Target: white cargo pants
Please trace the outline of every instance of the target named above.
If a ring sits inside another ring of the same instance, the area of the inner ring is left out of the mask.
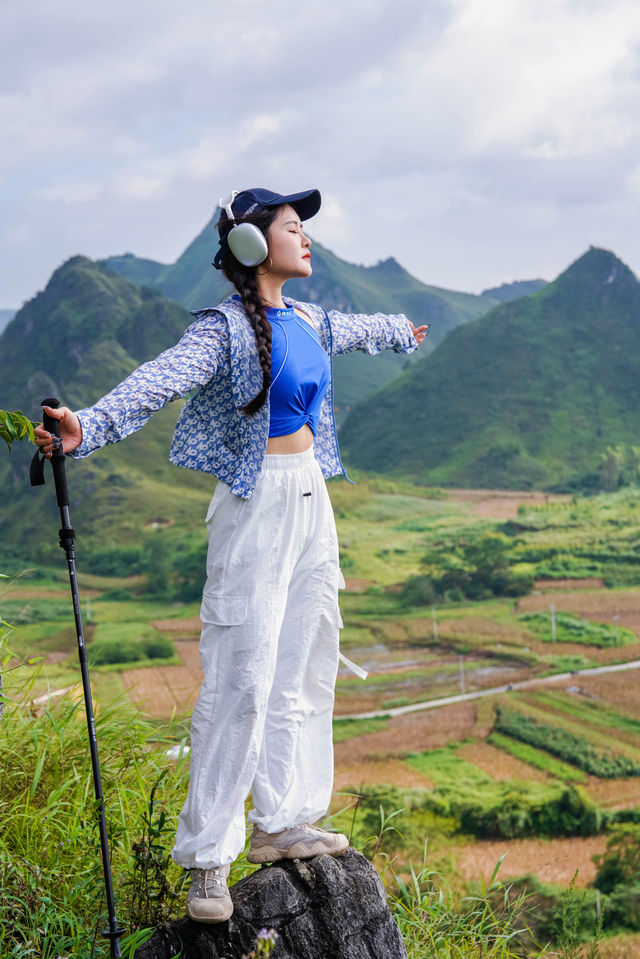
[[[301,454],[267,456],[251,501],[231,495],[228,485],[218,483],[207,516],[209,543],[206,582],[202,599],[200,653],[204,679],[192,717],[190,787],[178,824],[173,860],[185,868],[207,868],[232,862],[245,846],[244,802],[251,790],[254,803],[248,819],[270,833],[321,817],[329,806],[333,777],[332,714],[338,659],[339,618],[337,591],[341,578],[333,513],[321,471],[311,449]]]

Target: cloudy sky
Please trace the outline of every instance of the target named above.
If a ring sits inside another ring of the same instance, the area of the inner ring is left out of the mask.
[[[317,185],[325,198],[322,212],[312,224],[311,235],[347,260],[369,264],[392,255],[420,279],[436,285],[475,292],[500,282],[540,276],[552,279],[591,245],[608,247],[640,274],[640,4],[635,0],[275,0],[114,0],[101,4],[78,0],[5,0],[0,7],[0,34],[3,40],[0,98],[2,205],[0,212],[0,307],[17,307],[45,285],[53,268],[78,252],[95,258],[126,251],[172,263],[211,217],[222,194],[251,185],[291,192]]]

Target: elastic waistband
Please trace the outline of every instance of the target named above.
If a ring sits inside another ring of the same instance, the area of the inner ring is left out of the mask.
[[[313,447],[299,453],[285,454],[266,454],[263,461],[263,471],[272,470],[285,470],[306,468],[315,461]]]

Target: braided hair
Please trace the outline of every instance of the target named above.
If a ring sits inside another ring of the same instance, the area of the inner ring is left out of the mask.
[[[272,329],[259,294],[256,279],[256,268],[243,266],[229,249],[222,259],[220,264],[223,274],[234,286],[241,298],[249,321],[254,331],[255,339],[263,375],[262,389],[241,411],[248,415],[253,415],[266,403],[267,393],[272,381],[271,362]],[[255,224],[266,237],[270,224],[277,218],[279,207],[265,209],[257,214],[239,218],[238,222],[249,222]],[[223,213],[217,225],[222,232],[227,222],[227,214]]]

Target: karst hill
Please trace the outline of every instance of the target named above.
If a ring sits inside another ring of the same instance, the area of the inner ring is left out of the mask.
[[[632,272],[611,252],[593,247],[550,284],[528,296],[499,305],[478,320],[452,330],[437,349],[354,410],[340,433],[346,462],[364,469],[409,476],[428,484],[475,487],[538,488],[563,486],[595,470],[607,445],[637,443],[640,414],[640,284]]]

